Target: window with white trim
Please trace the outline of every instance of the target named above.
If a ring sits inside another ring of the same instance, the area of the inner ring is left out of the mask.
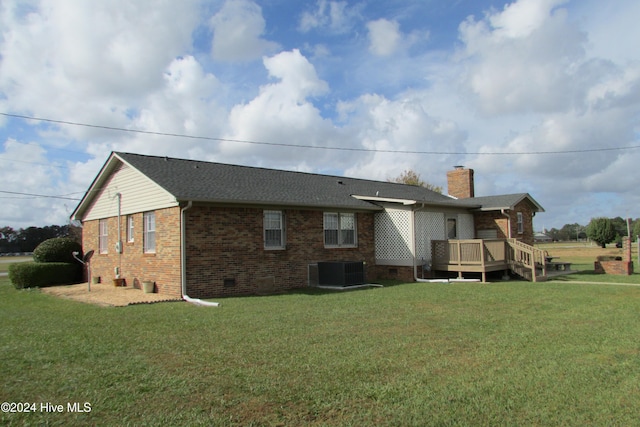
[[[99,222],[99,253],[104,254],[108,253],[108,234],[107,219],[100,219]]]
[[[143,215],[143,247],[144,253],[156,253],[156,233],[155,212],[145,212]]]
[[[517,231],[520,235],[521,234],[524,232],[524,225],[523,214],[522,212],[518,212],[516,213],[517,217]]]
[[[356,247],[357,243],[356,236],[356,217],[354,213],[341,213],[325,212],[323,224],[324,232],[324,243],[325,247]]]
[[[127,215],[127,242],[132,243],[130,242],[134,242],[134,220],[133,215]]]
[[[263,213],[264,249],[285,249],[285,237],[284,216],[282,211],[266,210]]]

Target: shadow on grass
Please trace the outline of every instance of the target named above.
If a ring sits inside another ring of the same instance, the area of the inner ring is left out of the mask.
[[[381,286],[386,288],[390,287],[399,286],[408,283],[398,280],[382,280],[370,283],[375,286],[362,287],[364,286],[346,286],[340,289],[331,289],[316,287],[304,287],[290,290],[284,293],[286,294],[319,296],[318,295],[332,294],[344,292],[367,291],[374,290]]]
[[[573,270],[568,274],[559,275],[551,277],[548,281],[556,281],[567,282],[576,281],[576,276],[582,276],[582,277],[586,276],[594,279],[598,276],[602,276],[601,274],[597,274],[592,270]]]

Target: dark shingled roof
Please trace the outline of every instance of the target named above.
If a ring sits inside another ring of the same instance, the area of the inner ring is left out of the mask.
[[[289,171],[162,157],[116,152],[116,156],[148,177],[180,201],[235,203],[276,205],[310,207],[331,207],[349,209],[376,210],[380,208],[369,202],[352,197],[353,195],[371,197],[415,200],[422,203],[445,206],[471,208],[480,206],[471,199],[467,201],[456,200],[425,188],[395,183]]]
[[[533,206],[535,211],[544,212],[544,209],[527,193],[517,193],[513,194],[490,196],[476,197],[466,200],[471,200],[481,206],[481,210],[488,210],[511,209],[523,200],[527,198]]]

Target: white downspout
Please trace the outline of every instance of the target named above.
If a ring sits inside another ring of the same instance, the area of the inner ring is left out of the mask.
[[[181,288],[182,298],[186,301],[198,305],[216,307],[220,305],[218,302],[210,302],[192,298],[187,295],[186,290],[186,230],[185,211],[191,208],[193,203],[190,200],[185,207],[181,209],[181,257]]]
[[[116,269],[115,274],[116,278],[120,279],[122,272],[122,247],[121,224],[121,217],[122,195],[119,191],[115,196],[117,199],[117,241],[115,246],[116,252],[118,255],[118,266]]]

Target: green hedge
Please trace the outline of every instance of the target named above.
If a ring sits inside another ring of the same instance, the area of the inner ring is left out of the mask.
[[[82,254],[82,248],[81,244],[74,240],[69,238],[52,238],[40,243],[35,249],[33,253],[33,259],[35,262],[48,263],[56,262],[57,263],[77,263],[73,256],[73,252],[78,252],[80,257]]]
[[[36,287],[43,287],[64,284],[80,283],[82,277],[82,265],[78,263],[65,263],[51,262],[47,263],[29,262],[10,264],[8,271],[9,278],[13,285],[18,289]]]

